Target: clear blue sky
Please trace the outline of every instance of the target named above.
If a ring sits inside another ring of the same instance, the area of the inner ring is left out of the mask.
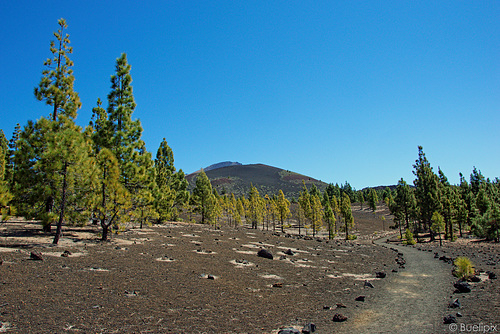
[[[458,183],[458,173],[462,171],[468,178],[474,165],[492,179],[500,175],[500,1],[234,1],[0,1],[0,69],[1,127],[9,139],[17,122],[24,126],[29,119],[35,120],[50,113],[50,108],[34,98],[33,89],[40,80],[44,60],[50,56],[49,43],[61,17],[67,20],[74,60],[75,87],[83,103],[76,122],[87,126],[98,97],[106,101],[116,59],[125,51],[131,64],[136,110],[133,117],[140,119],[144,128],[143,137],[149,151],[155,154],[163,136],[173,149],[176,167],[188,173],[217,162],[229,160],[244,163],[263,163],[308,175],[330,183],[350,182],[357,190],[369,186],[395,184],[402,177],[409,182],[413,182],[412,165],[417,157],[417,146],[421,144],[435,171],[440,166],[452,183]]]

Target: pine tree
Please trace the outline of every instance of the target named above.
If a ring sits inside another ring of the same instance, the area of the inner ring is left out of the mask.
[[[350,198],[349,197],[345,192],[342,196],[341,208],[341,212],[344,222],[346,240],[350,239],[349,233],[349,229],[351,229],[354,225],[354,220],[352,215]]]
[[[73,88],[75,78],[74,78],[72,68],[73,64],[68,55],[73,52],[72,47],[69,46],[70,42],[68,34],[64,31],[67,27],[66,21],[62,18],[57,21],[60,27],[54,34],[57,41],[51,41],[50,47],[53,57],[46,60],[44,64],[46,68],[42,73],[42,78],[38,86],[34,90],[34,94],[38,100],[43,101],[48,105],[53,106],[52,121],[58,120],[58,114],[62,114],[72,119],[76,118],[77,110],[82,106],[78,95]]]
[[[202,169],[198,175],[196,179],[196,184],[193,190],[191,198],[192,203],[195,208],[195,212],[201,213],[201,223],[203,224],[207,222],[211,214],[211,210],[213,210],[213,198],[212,187],[210,182],[206,174]]]
[[[329,236],[329,240],[334,238],[335,223],[336,221],[334,213],[332,209],[329,201],[325,203],[324,208],[324,217],[328,227]]]
[[[440,168],[438,171],[440,183],[439,182],[439,187],[441,206],[441,212],[440,212],[443,217],[445,225],[445,239],[449,239],[453,241],[455,239],[454,232],[454,227],[457,215],[459,202],[459,198],[455,187],[451,186],[448,180],[443,171]]]
[[[99,185],[96,192],[97,196],[95,203],[95,212],[102,228],[102,235],[101,240],[105,241],[108,240],[109,229],[113,226],[118,228],[123,221],[130,217],[129,212],[131,205],[130,194],[120,182],[120,173],[118,161],[112,152],[106,148],[102,148],[97,157],[97,161],[99,169]]]
[[[311,226],[313,230],[313,237],[316,236],[316,232],[320,230],[322,226],[323,222],[322,218],[323,218],[322,206],[321,201],[318,195],[317,194],[310,196],[311,216]]]
[[[276,201],[276,205],[280,222],[281,230],[283,233],[284,231],[284,223],[286,219],[290,216],[290,202],[286,199],[282,190],[280,188],[279,193]]]
[[[362,191],[359,191],[358,194],[358,202],[359,200],[361,210],[363,210],[363,205],[365,201],[365,199]]]
[[[159,214],[159,220],[160,222],[172,219],[176,219],[178,216],[178,210],[177,208],[187,201],[188,194],[187,189],[188,183],[182,170],[176,171],[174,164],[174,159],[173,152],[164,138],[160,145],[155,159],[156,181],[157,190],[155,196],[155,204],[156,210]]]
[[[120,181],[130,193],[132,197],[132,211],[135,218],[142,222],[155,218],[157,215],[154,209],[154,199],[152,195],[154,191],[154,177],[150,170],[153,165],[151,154],[146,151],[145,145],[141,138],[142,130],[140,120],[132,120],[132,115],[136,106],[134,99],[132,85],[132,78],[130,74],[131,66],[127,61],[126,53],[123,53],[116,61],[115,74],[111,76],[111,91],[108,95],[108,119],[106,132],[112,134],[109,147],[117,159],[120,167]]]
[[[401,218],[405,223],[406,229],[410,231],[410,218],[415,208],[415,199],[413,191],[407,183],[401,178],[397,185],[396,192],[396,196],[394,200],[395,204],[391,210],[396,216]],[[401,221],[400,223],[400,234],[402,238]]]
[[[441,233],[446,230],[445,229],[445,222],[444,218],[438,211],[434,212],[431,220],[432,220],[431,230],[439,235],[439,238],[440,246],[442,246],[442,242]]]
[[[35,165],[35,170],[42,171],[56,191],[53,193],[55,208],[53,217],[57,219],[57,229],[53,243],[57,244],[62,234],[62,226],[64,222],[72,224],[83,224],[90,215],[88,208],[92,207],[92,188],[95,183],[96,171],[95,161],[91,156],[91,148],[80,129],[74,124],[73,120],[61,114],[56,122],[50,122],[54,127],[46,138],[46,147],[42,155]]]
[[[14,176],[16,168],[14,161],[14,157],[18,147],[17,142],[19,138],[21,131],[21,127],[18,122],[15,127],[14,131],[8,145],[9,149],[8,148],[7,161],[6,172],[5,179],[8,181],[9,187],[11,190],[15,188],[14,180]]]
[[[431,219],[434,212],[441,209],[439,200],[438,185],[439,180],[437,175],[433,171],[431,166],[424,154],[422,146],[418,146],[418,158],[415,163],[413,172],[416,177],[414,181],[415,189],[415,195],[419,212],[419,223],[424,224],[424,229],[428,230],[430,227]],[[431,240],[434,240],[432,232],[431,234]],[[418,239],[418,233],[417,235],[417,241]]]
[[[460,191],[461,203],[462,207],[460,211],[460,215],[461,219],[459,219],[459,224],[460,236],[462,236],[462,225],[471,226],[473,220],[476,215],[476,205],[474,193],[473,193],[471,188],[465,179],[462,173],[460,173]]]
[[[311,213],[312,209],[311,208],[310,195],[305,184],[305,182],[303,179],[303,187],[299,197],[299,204],[302,210],[304,217],[304,227],[308,226],[307,222],[309,222],[311,217]],[[307,235],[307,231],[306,229],[306,233]]]
[[[369,194],[369,205],[373,212],[375,212],[377,208],[378,198],[377,191],[376,193],[375,189],[371,188]]]
[[[331,195],[330,200],[330,206],[333,212],[335,221],[338,221],[338,215],[340,215],[340,207],[336,196],[335,195]],[[338,224],[335,224],[335,234],[337,234],[338,230]]]
[[[251,185],[249,194],[248,199],[249,203],[248,210],[248,217],[251,223],[253,229],[257,229],[259,223],[262,221],[264,206],[263,200],[261,198],[257,189],[252,185]]]
[[[0,209],[1,217],[0,221],[4,221],[8,219],[13,212],[12,208],[9,205],[13,197],[12,193],[10,192],[8,180],[7,182],[6,177],[6,173],[8,162],[8,147],[6,139],[4,133],[0,128]]]

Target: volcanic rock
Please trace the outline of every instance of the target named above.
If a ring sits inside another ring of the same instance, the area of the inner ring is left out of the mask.
[[[316,325],[313,323],[309,323],[305,325],[302,330],[302,334],[308,334],[312,333],[316,331]]]
[[[443,318],[443,323],[446,324],[457,323],[456,317],[452,315],[448,315]]]
[[[42,253],[37,251],[32,251],[30,255],[30,259],[38,261],[43,261]]]
[[[347,320],[348,319],[347,316],[343,315],[339,313],[338,313],[334,315],[332,321],[337,322],[343,322]]]
[[[260,249],[257,254],[260,258],[261,257],[269,259],[273,259],[273,257],[272,253],[265,249]]]
[[[455,283],[454,286],[457,290],[456,291],[460,293],[467,293],[471,292],[471,289],[469,283],[464,281],[459,281]]]

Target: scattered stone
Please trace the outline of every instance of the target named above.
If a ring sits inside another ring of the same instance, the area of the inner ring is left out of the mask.
[[[68,257],[73,254],[69,251],[67,250],[66,250],[60,255],[63,257]]]
[[[290,249],[289,249],[285,251],[284,250],[284,254],[292,256],[296,254]]]
[[[359,296],[355,298],[355,301],[359,301],[364,302],[366,297],[367,296]]]
[[[376,272],[376,278],[384,278],[386,277],[386,273],[384,272]]]
[[[30,259],[38,261],[43,261],[42,253],[37,251],[32,251],[30,255]]]
[[[210,273],[208,276],[207,274],[207,279],[211,280],[215,280],[215,276],[211,275]]]
[[[453,263],[453,259],[446,256],[441,256],[440,258],[439,256],[439,260],[441,260],[447,263],[451,264]]]
[[[265,249],[260,249],[257,254],[260,258],[261,257],[269,259],[273,259],[273,257],[272,253]]]
[[[337,322],[343,322],[347,320],[348,319],[347,316],[343,315],[339,313],[338,313],[334,315],[332,321]]]
[[[461,306],[461,305],[458,298],[456,299],[452,302],[451,301],[448,307],[451,308],[460,308]]]
[[[336,306],[338,308],[346,308],[347,306],[342,303],[337,303]]]
[[[488,274],[488,278],[491,280],[492,279],[497,279],[497,275],[493,272],[489,272]]]
[[[374,288],[374,285],[370,282],[366,280],[365,279],[364,285],[365,287]]]
[[[455,283],[454,286],[457,290],[456,291],[460,293],[467,293],[471,292],[471,289],[469,283],[464,281],[459,281]]]
[[[314,333],[316,330],[316,325],[313,323],[308,323],[303,327],[302,332],[302,334],[307,334]]]
[[[236,262],[237,263],[245,265],[248,265],[249,263],[249,261],[243,259],[241,260],[235,260]]]
[[[456,315],[458,317],[463,317],[463,315],[459,312],[457,312]]]
[[[300,334],[300,331],[297,329],[292,327],[288,327],[288,328],[281,329],[278,333],[279,334]]]
[[[283,283],[279,282],[281,283],[274,283],[272,286],[272,287],[283,288]]]
[[[439,254],[437,252],[434,254],[434,258],[439,258]]]
[[[448,315],[443,318],[443,323],[446,324],[457,323],[456,317],[452,315]]]
[[[138,294],[135,290],[130,292],[126,290],[125,291],[125,296],[130,297],[134,297],[138,296]]]
[[[473,276],[469,279],[471,281],[469,282],[473,282],[476,283],[481,282],[481,278],[479,276],[475,275]]]
[[[3,264],[3,260],[1,258],[0,260],[0,265],[2,265]]]

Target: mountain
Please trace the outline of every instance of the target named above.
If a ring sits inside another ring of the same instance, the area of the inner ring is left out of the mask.
[[[238,166],[242,165],[242,164],[238,162],[234,162],[226,161],[227,162],[222,162],[211,165],[205,168],[204,169],[205,172],[216,169],[225,167],[234,166]]]
[[[244,165],[237,163],[222,167],[209,169],[210,167],[229,163],[225,162],[220,164],[215,164],[204,170],[210,180],[213,187],[217,190],[219,194],[228,193],[234,193],[237,197],[243,195],[248,195],[251,185],[257,188],[261,196],[269,195],[270,196],[278,194],[281,188],[287,198],[298,198],[302,189],[302,180],[304,180],[309,190],[314,183],[321,192],[326,188],[327,183],[315,179],[307,176],[282,169],[262,164],[254,164]],[[196,181],[196,177],[199,172],[195,172],[186,176],[189,183],[189,190],[193,189]]]

